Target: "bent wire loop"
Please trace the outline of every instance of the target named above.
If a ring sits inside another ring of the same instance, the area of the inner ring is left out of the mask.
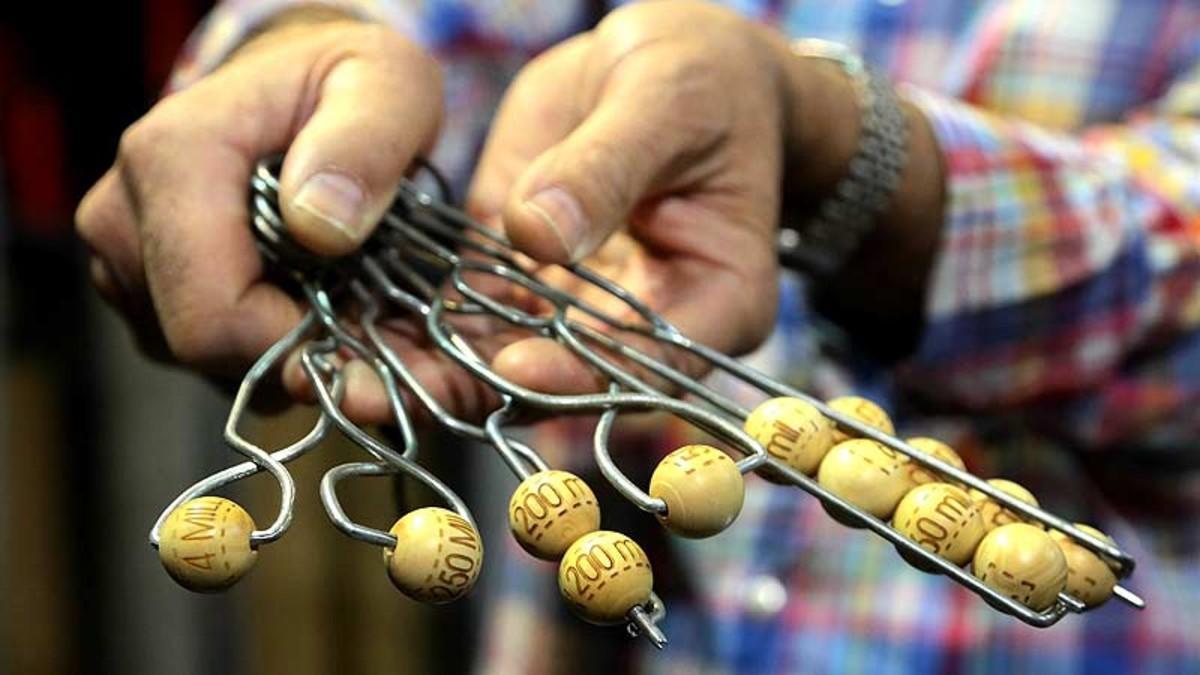
[[[351,521],[337,500],[337,483],[350,477],[406,476],[419,481],[474,526],[474,520],[464,502],[417,461],[419,447],[404,395],[450,433],[493,446],[513,473],[522,479],[549,466],[534,449],[507,434],[504,427],[523,409],[565,414],[599,413],[592,443],[598,470],[619,493],[645,512],[664,515],[667,505],[638,487],[613,461],[609,448],[613,427],[622,413],[664,411],[710,434],[740,454],[737,465],[742,474],[766,468],[774,481],[789,483],[816,497],[830,514],[850,526],[868,529],[892,543],[905,558],[962,584],[995,608],[1039,628],[1054,624],[1068,612],[1084,612],[1085,604],[1065,593],[1047,610],[1035,611],[985,585],[970,573],[921,547],[879,519],[823,488],[817,481],[774,458],[742,429],[749,410],[652,353],[648,346],[702,361],[771,397],[788,396],[806,401],[849,434],[872,439],[951,479],[970,486],[1026,518],[1059,531],[1115,563],[1119,579],[1130,575],[1136,563],[1127,553],[1044,510],[1021,501],[981,479],[838,411],[815,398],[687,337],[627,291],[582,265],[565,267],[574,279],[622,309],[618,316],[553,285],[522,263],[505,238],[450,206],[444,181],[428,166],[443,191],[440,200],[405,180],[391,209],[362,250],[335,261],[317,258],[292,241],[278,209],[278,160],[260,162],[252,178],[252,229],[265,259],[297,281],[311,310],[300,324],[264,353],[248,372],[231,408],[224,436],[229,446],[249,460],[196,482],[166,508],[149,535],[157,547],[161,523],[179,504],[265,470],[280,484],[279,514],[268,528],[252,533],[254,547],[280,538],[291,522],[296,487],[284,465],[307,453],[335,427],[374,460],[340,465],[326,472],[319,487],[322,504],[335,526],[352,538],[391,548],[397,543],[391,534]],[[500,376],[478,352],[464,323],[490,320],[557,341],[593,367],[608,385],[603,393],[559,395],[534,391]],[[270,452],[241,436],[238,426],[257,384],[290,353],[299,348],[304,371],[316,392],[321,413],[310,432],[289,446]],[[436,349],[496,393],[500,404],[479,426],[455,416],[439,403],[382,335],[379,321],[403,318]],[[356,426],[339,409],[344,382],[336,353],[347,354],[371,366],[382,382],[400,439],[399,452]],[[630,611],[628,629],[661,647],[667,641],[656,625],[666,613],[661,600],[653,594],[649,603]],[[536,312],[506,301],[497,286],[549,308]],[[1113,593],[1123,602],[1142,609],[1144,601],[1119,585]],[[469,281],[468,275],[493,287],[490,292]]]

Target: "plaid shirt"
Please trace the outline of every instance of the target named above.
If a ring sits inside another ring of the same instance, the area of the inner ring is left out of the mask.
[[[851,389],[896,406],[923,400],[921,415],[902,415],[903,427],[954,442],[975,474],[1012,477],[1030,488],[1052,512],[1099,525],[1140,561],[1130,585],[1147,599],[1150,609],[1139,613],[1115,602],[1041,631],[999,614],[959,586],[908,567],[884,541],[838,525],[807,495],[751,478],[743,512],[734,527],[714,539],[692,542],[665,537],[651,519],[609,499],[604,525],[638,537],[655,561],[656,588],[669,605],[665,628],[673,643],[661,655],[614,630],[596,629],[569,618],[557,598],[553,568],[524,556],[507,537],[495,537],[479,609],[484,615],[479,672],[743,672],[1200,673],[1200,416],[1200,57],[1200,3],[1183,0],[730,0],[727,4],[797,35],[820,36],[848,44],[893,78],[930,120],[945,156],[947,207],[940,249],[931,277],[923,339],[914,356],[889,372],[864,364],[833,368],[823,362],[802,282],[785,274],[777,331],[750,363],[823,395]],[[400,0],[348,3],[357,11],[390,22],[440,55],[446,65],[449,121],[434,160],[454,174],[466,176],[504,84],[530,55],[589,24],[594,3],[572,0]],[[222,3],[193,41],[176,74],[177,87],[213,67],[246,30],[287,2],[232,2]],[[621,454],[636,479],[649,475],[637,462],[683,442],[691,432],[673,425],[632,425]],[[534,443],[567,466],[587,462],[562,450],[591,443],[586,431],[556,422],[534,431]],[[483,522],[502,525],[502,502],[476,505]],[[732,392],[752,405],[756,396],[730,384]]]

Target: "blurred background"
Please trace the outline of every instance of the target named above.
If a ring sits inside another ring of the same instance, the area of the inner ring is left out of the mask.
[[[465,618],[487,589],[453,609],[422,608],[393,591],[375,548],[351,543],[328,526],[313,489],[300,491],[296,524],[259,562],[248,582],[221,596],[197,596],[172,584],[145,537],[158,512],[185,486],[234,459],[220,439],[229,400],[194,376],[153,365],[135,352],[126,331],[86,283],[86,252],[73,233],[72,213],[80,197],[111,163],[120,133],[157,98],[179,47],[211,3],[192,0],[94,3],[0,2],[0,377],[0,673],[288,673],[419,672],[429,670],[426,654],[437,653],[439,671],[460,672],[471,625]],[[367,485],[346,496],[349,512],[386,528],[396,510],[395,496],[387,484]],[[232,494],[262,521],[277,508],[277,491],[269,480],[258,477]],[[269,440],[293,437],[306,423],[308,411],[297,411],[251,432]],[[345,447],[295,468],[300,485],[315,485],[325,466],[351,454]]]

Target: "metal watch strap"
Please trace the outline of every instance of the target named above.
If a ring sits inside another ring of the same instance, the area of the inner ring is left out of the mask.
[[[817,278],[829,277],[843,267],[874,227],[877,219],[890,204],[907,160],[907,122],[895,93],[886,79],[876,74],[857,57],[840,45],[818,40],[797,40],[792,48],[799,56],[832,59],[853,79],[859,94],[861,113],[860,140],[846,174],[816,209],[816,215],[805,223],[781,226],[779,234],[779,257],[782,264],[808,273]]]

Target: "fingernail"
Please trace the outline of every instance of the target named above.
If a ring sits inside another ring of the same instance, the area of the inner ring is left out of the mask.
[[[311,214],[355,242],[360,240],[367,226],[364,220],[365,195],[358,182],[343,173],[326,171],[313,175],[302,185],[293,202],[295,207]]]
[[[588,225],[581,207],[576,199],[565,190],[559,187],[552,187],[541,190],[523,204],[546,224],[560,241],[569,259],[573,262],[587,235]]]

